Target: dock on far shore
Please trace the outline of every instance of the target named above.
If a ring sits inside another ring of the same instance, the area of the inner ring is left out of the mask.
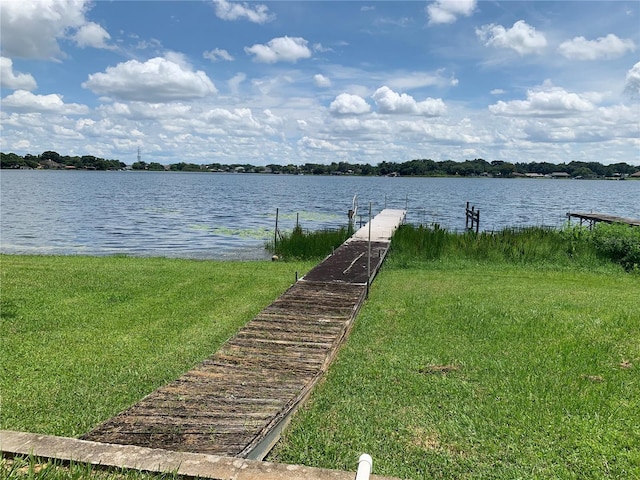
[[[587,222],[590,229],[597,223],[601,222],[610,223],[618,223],[638,227],[640,227],[640,219],[636,219],[621,217],[599,213],[568,212],[566,215],[570,222],[571,218],[578,218],[581,226],[586,222]]]

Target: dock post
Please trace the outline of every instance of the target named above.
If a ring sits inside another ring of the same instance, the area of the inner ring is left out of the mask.
[[[469,203],[467,200],[466,205],[466,211],[465,209],[466,215],[465,214],[466,219],[465,226],[465,230],[468,230],[469,228]]]
[[[276,211],[275,232],[274,230],[274,251],[277,246],[277,240],[278,224],[279,208],[277,208]]]
[[[371,225],[372,205],[369,201],[369,219],[368,226],[369,224],[368,233],[368,244],[367,267],[367,277],[366,294],[366,298],[368,298],[371,278]]]

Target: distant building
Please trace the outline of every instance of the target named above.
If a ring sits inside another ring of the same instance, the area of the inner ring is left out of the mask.
[[[570,174],[569,174],[565,172],[553,172],[549,175],[553,178],[570,178]]]

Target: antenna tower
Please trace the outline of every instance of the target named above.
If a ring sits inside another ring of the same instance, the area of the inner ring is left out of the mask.
[[[140,162],[141,158],[141,152],[140,147],[138,147],[137,154],[137,161]]]

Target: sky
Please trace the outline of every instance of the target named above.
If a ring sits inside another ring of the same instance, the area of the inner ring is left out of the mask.
[[[640,1],[478,1],[474,0],[392,1],[286,1],[234,2],[226,0],[172,1],[0,0],[0,150],[25,155],[52,150],[64,155],[89,155],[135,163],[138,149],[146,163],[294,164],[342,162],[375,164],[423,159],[464,161],[477,158],[514,162],[550,162],[591,161],[640,165]]]

